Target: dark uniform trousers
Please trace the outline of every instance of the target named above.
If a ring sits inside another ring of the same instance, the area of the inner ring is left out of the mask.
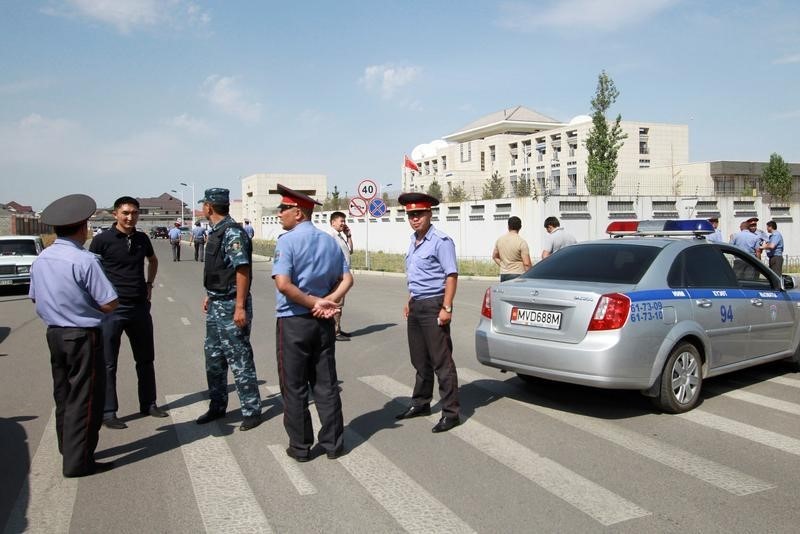
[[[343,415],[335,361],[335,328],[333,320],[317,319],[308,314],[297,316],[277,318],[276,331],[276,350],[279,379],[284,406],[284,426],[289,438],[290,446],[298,456],[307,456],[314,441],[313,429],[308,404],[310,388],[321,423],[317,441],[328,452],[342,451],[343,443]]]
[[[79,476],[89,474],[94,470],[94,454],[102,421],[105,378],[103,348],[99,328],[48,327],[46,336],[51,356],[51,364],[54,388],[53,392],[56,408],[56,431],[59,450],[63,458],[63,475],[68,476]]]
[[[129,340],[134,359],[138,381],[138,389],[139,411],[146,411],[156,401],[156,384],[154,366],[153,322],[150,312],[150,302],[127,302],[121,302],[116,309],[105,316],[102,324],[106,371],[105,415],[109,416],[118,410],[118,400],[116,386],[118,359],[122,332],[126,334]]]
[[[411,362],[416,371],[416,379],[411,404],[418,406],[430,403],[432,399],[435,373],[438,380],[443,415],[449,417],[457,417],[459,413],[458,386],[457,372],[452,357],[452,343],[449,324],[442,327],[437,324],[438,315],[443,303],[443,296],[410,301],[407,322],[407,333]]]
[[[205,254],[204,251],[205,245],[205,241],[201,241],[195,240],[194,243],[194,261],[204,262],[204,258]]]

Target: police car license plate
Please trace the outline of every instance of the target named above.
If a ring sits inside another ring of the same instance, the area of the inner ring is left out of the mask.
[[[511,311],[511,315],[510,322],[514,324],[539,327],[551,329],[560,329],[562,314],[559,312],[555,312],[513,307]]]

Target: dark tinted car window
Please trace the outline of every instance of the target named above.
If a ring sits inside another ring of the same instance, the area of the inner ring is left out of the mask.
[[[18,240],[6,240],[0,241],[0,255],[8,256],[37,255],[35,242],[29,239],[27,240],[20,239]]]
[[[730,266],[718,248],[705,244],[686,249],[678,255],[673,264],[668,275],[668,286],[673,287],[718,288],[730,288],[737,287],[738,283]]]
[[[655,246],[645,246],[620,243],[618,245],[584,244],[573,245],[560,250],[532,267],[523,277],[529,278],[611,283],[630,284],[638,283],[662,248]]]

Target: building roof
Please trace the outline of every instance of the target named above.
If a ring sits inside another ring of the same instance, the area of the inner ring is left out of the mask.
[[[136,197],[142,208],[168,210],[180,210],[181,201],[168,193],[163,193],[157,197]]]
[[[26,205],[22,205],[14,201],[8,202],[10,203],[0,205],[1,206],[9,211],[19,213],[35,213],[31,206]]]
[[[504,133],[531,133],[545,129],[549,129],[565,125],[557,120],[523,106],[518,106],[498,111],[487,115],[469,124],[458,131],[443,137],[448,142],[461,142]]]

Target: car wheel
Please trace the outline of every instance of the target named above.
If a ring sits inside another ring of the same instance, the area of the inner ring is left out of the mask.
[[[689,343],[682,343],[674,348],[666,362],[661,374],[659,394],[653,399],[657,406],[667,413],[682,413],[693,409],[699,401],[702,388],[702,362],[697,348]]]

